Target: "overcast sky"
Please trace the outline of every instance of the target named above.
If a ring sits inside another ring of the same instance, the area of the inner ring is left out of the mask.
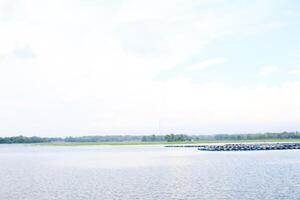
[[[0,0],[0,136],[23,135],[53,136],[84,135],[183,133],[188,134],[239,133],[300,130],[300,1],[284,0],[155,0],[148,1],[135,0]]]

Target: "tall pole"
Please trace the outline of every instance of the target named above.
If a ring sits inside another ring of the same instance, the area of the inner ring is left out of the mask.
[[[161,120],[159,118],[158,123],[158,134],[159,136],[161,132],[160,128],[161,130]]]

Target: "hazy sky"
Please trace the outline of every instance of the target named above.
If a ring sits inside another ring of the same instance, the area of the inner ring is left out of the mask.
[[[155,0],[148,1],[134,0],[0,0],[0,136],[19,135],[62,136],[70,135],[117,134],[180,133],[193,134],[236,133],[300,130],[300,1],[294,0]]]

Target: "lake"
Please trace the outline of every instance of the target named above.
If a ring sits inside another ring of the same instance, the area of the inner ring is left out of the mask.
[[[129,200],[139,199],[143,200],[168,199],[177,200],[224,199],[228,200],[239,199],[300,199],[300,150],[268,151],[226,152],[205,152],[192,148],[166,148],[160,145],[150,146],[90,146],[68,147],[18,145],[0,145],[0,200],[112,200],[116,199]]]

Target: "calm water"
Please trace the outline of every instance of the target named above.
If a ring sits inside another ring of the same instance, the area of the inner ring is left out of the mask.
[[[105,200],[122,199],[129,200],[140,199],[144,200],[157,199],[181,199],[185,200],[194,199],[281,199],[300,199],[300,150],[248,152],[202,152],[195,149],[165,148],[161,146],[128,146],[118,147],[114,146],[66,147],[43,147],[20,145],[0,145],[0,200]]]

